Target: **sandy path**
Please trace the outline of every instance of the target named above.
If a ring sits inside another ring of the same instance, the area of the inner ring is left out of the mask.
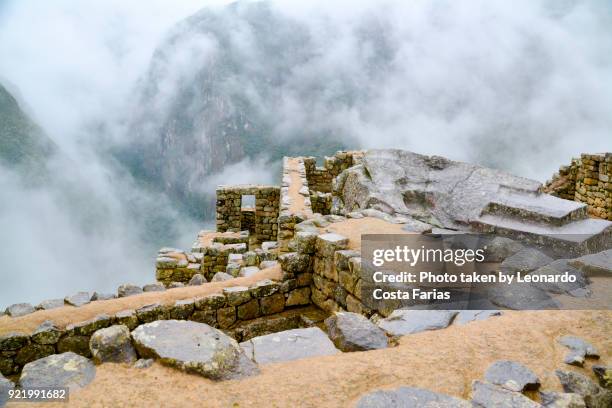
[[[591,376],[590,369],[593,360],[589,360],[584,369],[564,365],[561,361],[566,350],[555,342],[556,337],[566,334],[576,334],[593,343],[603,356],[598,362],[609,363],[612,356],[612,312],[566,311],[559,312],[539,311],[535,312],[506,312],[503,316],[437,331],[426,332],[404,337],[398,347],[384,350],[344,354],[262,366],[262,374],[247,379],[216,383],[197,376],[184,374],[157,364],[147,370],[139,370],[120,365],[106,364],[98,367],[96,378],[92,384],[70,396],[70,406],[89,407],[118,406],[289,407],[350,407],[360,395],[373,389],[406,385],[421,387],[465,398],[469,396],[471,381],[482,377],[489,364],[499,359],[510,359],[524,363],[540,377],[543,390],[561,390],[553,371],[557,368],[574,370]]]
[[[298,158],[288,158],[288,163],[287,163],[290,174],[291,183],[289,187],[288,195],[289,193],[290,203],[289,210],[291,214],[305,213],[305,202],[304,197],[299,192],[303,186],[301,178],[298,171]]]
[[[258,281],[266,278],[279,280],[281,276],[280,265],[271,268],[265,269],[250,277],[240,278],[222,282],[213,282],[198,286],[170,289],[163,292],[149,292],[134,296],[103,301],[96,301],[80,307],[65,306],[60,308],[36,312],[22,317],[14,318],[7,316],[0,317],[0,334],[15,331],[31,333],[44,321],[49,319],[55,322],[58,326],[63,327],[70,323],[75,323],[87,320],[103,313],[111,315],[119,311],[129,309],[136,309],[145,305],[157,302],[165,304],[170,304],[178,300],[191,298],[221,292],[223,288],[234,286],[248,286]]]
[[[360,219],[348,219],[345,221],[330,224],[329,226],[321,229],[321,231],[337,233],[346,237],[349,238],[349,249],[360,250],[361,248],[361,235],[370,234],[405,234],[408,232],[402,230],[403,224],[394,224],[377,218],[369,217],[365,217]]]

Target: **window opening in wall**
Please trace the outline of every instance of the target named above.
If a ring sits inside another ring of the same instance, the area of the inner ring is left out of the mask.
[[[255,207],[255,195],[242,195],[241,200],[241,208],[242,210],[247,209],[254,209]]]

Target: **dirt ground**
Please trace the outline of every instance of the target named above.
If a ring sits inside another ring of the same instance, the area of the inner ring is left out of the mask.
[[[443,330],[424,332],[403,337],[398,347],[379,350],[305,359],[297,361],[264,365],[260,375],[236,381],[215,382],[193,375],[184,374],[156,363],[150,369],[140,370],[121,365],[105,364],[98,367],[96,378],[89,386],[70,395],[70,406],[85,407],[161,406],[242,407],[351,407],[361,395],[375,389],[408,386],[420,387],[464,398],[469,398],[472,379],[481,379],[486,368],[493,362],[500,359],[508,359],[520,362],[532,369],[540,378],[543,390],[560,390],[560,385],[554,373],[557,368],[577,371],[592,377],[590,367],[596,360],[588,360],[584,368],[571,367],[562,363],[566,349],[556,343],[555,338],[567,334],[578,335],[594,344],[602,355],[599,363],[610,363],[612,356],[612,311],[532,311],[526,312],[506,312],[502,316],[461,326],[455,325]]]
[[[349,249],[361,250],[361,236],[367,234],[406,234],[406,232],[402,230],[403,224],[393,224],[377,218],[369,217],[365,217],[360,219],[348,219],[345,221],[330,224],[329,226],[321,229],[323,231],[336,233],[349,238]]]
[[[305,209],[305,202],[304,197],[299,192],[303,185],[298,170],[298,158],[288,158],[288,167],[290,171],[290,175],[291,183],[289,186],[288,194],[290,198],[291,202],[290,201],[289,211],[293,214],[303,213]]]
[[[265,269],[249,277],[243,278],[237,278],[229,281],[219,282],[211,282],[204,285],[170,289],[163,292],[149,292],[133,296],[103,301],[96,301],[80,307],[65,306],[60,308],[35,312],[25,316],[14,318],[7,316],[0,317],[0,334],[15,331],[31,334],[44,320],[51,320],[60,327],[64,327],[70,323],[82,322],[104,313],[111,315],[117,312],[128,309],[134,309],[157,302],[164,304],[170,304],[178,300],[187,299],[221,292],[223,288],[234,286],[248,286],[262,279],[281,279],[280,265],[271,268]]]

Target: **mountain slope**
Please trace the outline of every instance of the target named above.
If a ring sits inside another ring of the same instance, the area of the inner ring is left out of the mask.
[[[206,176],[247,157],[266,157],[271,163],[293,153],[320,155],[329,154],[350,144],[351,139],[336,126],[322,123],[321,118],[341,106],[350,106],[357,95],[355,84],[339,76],[329,79],[299,71],[318,57],[317,44],[309,30],[300,23],[280,14],[265,3],[245,3],[239,2],[217,10],[205,9],[177,25],[153,56],[150,67],[140,86],[136,106],[132,113],[128,133],[129,143],[115,151],[115,155],[138,177],[158,186],[185,204],[191,202],[194,209],[202,206],[201,186]]]
[[[11,168],[16,168],[20,174],[29,176],[40,175],[44,170],[46,161],[57,149],[53,141],[46,136],[42,129],[31,120],[23,111],[14,97],[0,84],[0,163]]]

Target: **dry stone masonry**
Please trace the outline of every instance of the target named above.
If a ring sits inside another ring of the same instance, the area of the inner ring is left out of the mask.
[[[251,226],[255,239],[259,242],[276,240],[277,236],[280,190],[279,186],[245,185],[238,186],[219,186],[217,190],[216,213],[216,223],[218,232],[247,230]],[[255,196],[255,206],[254,217],[252,208],[242,208],[243,196]]]
[[[569,165],[562,167],[544,187],[544,191],[555,196],[588,204],[588,211],[589,215],[603,219],[612,220],[612,153],[603,153],[601,154],[582,154],[580,158],[574,158]]]
[[[176,287],[223,281],[228,286],[209,295],[163,303],[152,302],[134,310],[124,310],[60,327],[48,320],[32,333],[9,332],[0,335],[0,374],[16,378],[27,365],[55,355],[92,358],[97,362],[116,361],[132,362],[150,358],[163,360],[169,365],[217,379],[256,375],[258,363],[351,351],[377,349],[392,345],[395,337],[496,316],[502,312],[401,310],[391,302],[376,304],[362,300],[362,260],[359,247],[351,244],[349,237],[329,230],[337,224],[375,218],[417,234],[438,230],[495,232],[500,235],[491,247],[508,270],[522,266],[520,255],[529,251],[521,244],[542,239],[550,233],[580,231],[584,238],[572,241],[571,247],[562,246],[565,261],[542,255],[531,268],[573,268],[582,278],[579,285],[565,292],[586,291],[589,275],[612,274],[609,264],[612,222],[587,218],[586,205],[543,194],[539,183],[473,165],[396,150],[375,150],[364,152],[341,152],[326,158],[323,167],[317,167],[314,157],[284,159],[282,186],[222,186],[217,189],[217,231],[201,231],[190,251],[173,248],[161,248],[156,258],[156,283],[141,287],[128,284],[120,286],[117,296],[138,296],[144,292],[164,291]],[[507,384],[535,384],[537,380],[522,381],[526,370],[509,361],[495,365],[495,373],[474,384],[473,399],[482,405],[502,399],[532,406],[520,389],[511,389]],[[161,350],[169,343],[149,344],[150,332],[195,332],[206,343],[222,337],[231,364],[222,373],[208,363],[214,356],[201,354],[199,346],[190,347],[189,357],[174,350]],[[580,163],[588,170],[576,170],[575,196],[588,196],[586,186],[610,187],[602,176],[610,167],[599,159],[597,181],[594,185],[595,158],[584,156]],[[395,398],[417,401],[445,401],[449,398],[423,390],[402,388],[396,391],[375,392],[361,401],[384,401]],[[113,299],[114,295],[80,293],[63,299],[42,302],[39,309],[63,306],[82,307],[90,302]],[[230,283],[237,277],[256,276],[261,270],[275,268],[279,273],[279,280],[261,279],[248,287]],[[563,339],[559,342],[571,349],[572,358],[565,359],[575,365],[594,353],[580,349],[581,341]],[[36,312],[30,304],[9,306],[7,313],[14,317]],[[255,208],[243,206],[243,196],[255,196]],[[326,318],[327,335],[319,329]],[[304,198],[301,207],[291,200]]]

